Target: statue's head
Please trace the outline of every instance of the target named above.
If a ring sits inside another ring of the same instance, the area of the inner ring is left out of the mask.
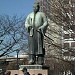
[[[34,13],[37,13],[39,10],[40,9],[39,2],[35,2],[33,8],[34,6]]]

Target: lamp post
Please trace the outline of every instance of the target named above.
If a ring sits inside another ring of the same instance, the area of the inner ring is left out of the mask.
[[[18,62],[18,58],[19,50],[16,50],[17,54],[17,68],[16,68],[18,71],[19,67]]]

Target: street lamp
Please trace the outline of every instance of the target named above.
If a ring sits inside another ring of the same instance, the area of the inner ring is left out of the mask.
[[[19,69],[18,60],[18,58],[19,50],[16,50],[17,54],[17,71]]]

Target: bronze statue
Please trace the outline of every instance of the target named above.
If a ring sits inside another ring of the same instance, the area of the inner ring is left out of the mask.
[[[44,35],[48,25],[47,23],[47,19],[44,13],[39,11],[40,7],[38,2],[36,3],[34,3],[34,11],[28,15],[25,22],[25,26],[27,30],[27,31],[29,34],[29,46],[30,54],[30,58],[29,61],[30,59],[29,63],[34,64],[43,64],[44,60],[45,50],[43,43]]]

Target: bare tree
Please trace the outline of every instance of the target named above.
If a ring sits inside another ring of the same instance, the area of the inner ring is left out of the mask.
[[[20,17],[19,19],[17,16],[10,17],[7,15],[4,16],[0,15],[0,57],[7,55],[8,55],[13,52],[17,50],[21,51],[20,50],[26,51],[27,49],[27,34],[25,30],[24,24],[25,18]]]

